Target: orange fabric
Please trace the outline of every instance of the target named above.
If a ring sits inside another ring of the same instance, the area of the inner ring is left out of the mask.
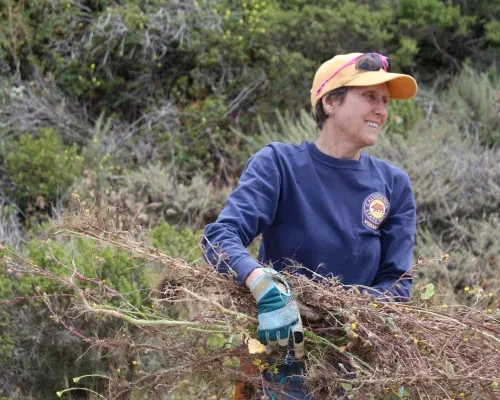
[[[243,373],[250,374],[251,374],[256,371],[257,366],[254,366],[248,356],[241,356],[240,359],[240,369]],[[235,396],[234,399],[237,400],[246,400],[244,393],[244,390],[245,382],[240,380],[236,384],[235,392]]]

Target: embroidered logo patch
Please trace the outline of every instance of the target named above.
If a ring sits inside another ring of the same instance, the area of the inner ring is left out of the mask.
[[[363,210],[362,214],[363,224],[375,230],[377,230],[385,218],[388,214],[389,210],[389,200],[382,194],[377,192],[369,195],[365,199],[362,206]]]

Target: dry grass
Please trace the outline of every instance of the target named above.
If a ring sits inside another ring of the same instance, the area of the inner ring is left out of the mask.
[[[308,388],[317,399],[335,399],[342,385],[352,399],[387,398],[389,393],[408,390],[410,398],[437,399],[459,398],[461,393],[472,399],[497,399],[500,362],[500,314],[496,292],[471,291],[467,304],[442,306],[437,295],[425,301],[419,296],[431,287],[416,287],[413,301],[409,303],[378,301],[368,294],[360,294],[356,288],[343,286],[337,280],[318,277],[316,281],[295,275],[292,269],[283,273],[294,288],[295,298],[321,314],[322,320],[307,327],[306,356]],[[119,294],[102,282],[95,281],[95,289],[84,291],[78,285],[78,281],[92,282],[91,277],[82,277],[76,266],[68,266],[68,277],[58,278],[16,254],[4,260],[5,267],[17,272],[45,275],[75,290],[74,312],[85,318],[111,318],[124,320],[125,325],[137,327],[135,336],[123,336],[118,332],[115,337],[97,338],[81,338],[92,345],[101,347],[122,363],[105,377],[109,382],[105,398],[124,399],[135,393],[159,399],[182,389],[188,379],[192,391],[196,386],[193,376],[204,380],[211,394],[223,399],[231,396],[229,383],[241,378],[255,387],[271,385],[264,381],[258,368],[251,375],[240,372],[239,358],[262,359],[262,354],[250,354],[246,341],[255,336],[256,322],[255,302],[248,290],[237,285],[230,276],[221,275],[208,265],[193,266],[183,261],[169,257],[143,243],[135,241],[130,233],[114,230],[97,216],[86,215],[67,219],[59,234],[83,236],[129,252],[136,259],[163,266],[163,275],[158,279],[157,289],[151,290],[152,308],[136,309],[128,302],[124,294]],[[414,269],[427,268],[430,262],[445,263],[446,257],[429,261],[419,260]]]

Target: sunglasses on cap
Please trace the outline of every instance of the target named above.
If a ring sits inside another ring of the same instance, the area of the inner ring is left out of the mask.
[[[354,64],[356,70],[369,71],[378,71],[382,69],[386,72],[390,72],[391,69],[389,57],[376,53],[366,53],[356,57],[342,66],[338,69],[330,76],[325,80],[316,92],[315,95],[318,96],[328,82],[344,69],[349,66]]]

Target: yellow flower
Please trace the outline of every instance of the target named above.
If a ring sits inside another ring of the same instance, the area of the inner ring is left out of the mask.
[[[488,313],[492,313],[492,309],[488,309],[487,311]]]
[[[470,288],[469,287],[465,287],[464,290],[465,292],[469,292],[470,290]]]
[[[137,365],[137,361],[135,360],[133,360],[132,363],[133,365]]]
[[[61,391],[57,391],[59,392],[56,392],[56,395],[59,397],[61,397],[63,393]]]
[[[469,339],[465,337],[464,339],[463,337],[463,342],[466,343],[470,340]]]
[[[465,397],[465,393],[462,392],[458,395],[461,397]]]
[[[93,62],[90,66],[91,69],[95,69],[95,65]]]
[[[400,336],[398,334],[394,334],[394,337],[397,338]]]
[[[496,382],[492,382],[492,386],[497,387],[499,386],[499,383],[495,381]]]
[[[116,372],[119,374],[121,370],[120,369],[119,367],[118,369],[117,367]]]
[[[415,338],[413,341],[413,342],[416,346],[419,342],[419,340]]]
[[[404,308],[405,311],[409,311],[409,308],[407,307]]]
[[[80,378],[77,377],[73,378],[73,382],[76,383],[80,382],[79,381],[79,379]]]
[[[279,372],[278,368],[276,367],[274,367],[272,371],[273,373],[273,374],[277,375]]]
[[[352,336],[355,340],[356,339],[360,336],[356,333],[353,333]]]
[[[447,304],[443,304],[441,307],[444,309],[447,309],[448,307],[448,305]]]
[[[372,307],[375,308],[379,307],[378,306],[378,304],[374,303],[372,303]]]
[[[488,293],[488,295],[489,297],[493,297],[493,293],[489,292],[491,293]]]
[[[252,361],[252,364],[255,366],[260,366],[262,362],[261,361],[260,359],[256,359]]]
[[[446,261],[449,257],[449,254],[447,253],[445,255],[444,253],[444,258]]]
[[[356,329],[357,325],[354,321],[351,325],[351,327],[353,330]]]

